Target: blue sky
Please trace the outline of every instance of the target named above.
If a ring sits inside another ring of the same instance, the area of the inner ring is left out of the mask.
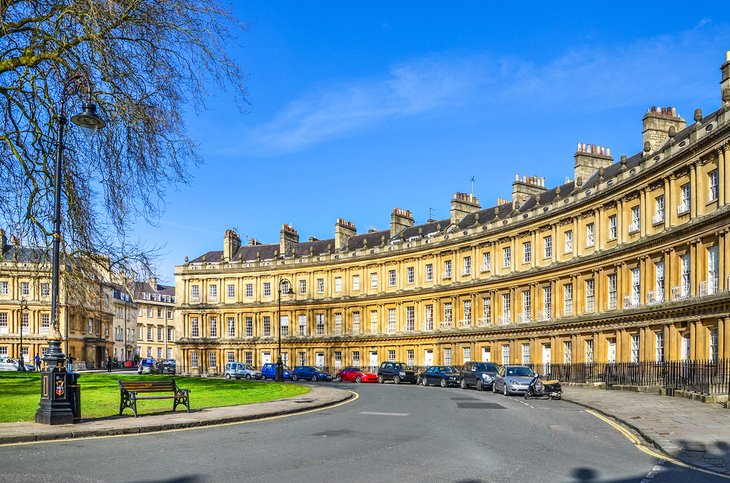
[[[188,131],[198,144],[206,164],[192,169],[189,184],[167,193],[165,214],[155,227],[139,227],[138,236],[147,245],[165,246],[158,266],[160,281],[174,283],[174,266],[212,250],[221,250],[226,228],[236,228],[244,241],[251,236],[265,243],[277,243],[282,222],[294,225],[302,238],[333,238],[336,218],[352,221],[360,232],[388,227],[392,208],[411,209],[418,224],[426,221],[431,211],[436,219],[448,218],[452,193],[471,191],[470,177],[475,176],[474,192],[483,207],[494,206],[498,197],[510,198],[514,174],[544,176],[549,187],[571,178],[577,141],[611,147],[614,157],[641,151],[641,118],[650,106],[673,106],[691,123],[695,107],[708,113],[720,107],[720,67],[730,46],[730,23],[723,3],[615,2],[606,7],[585,2],[560,6],[553,2],[535,6],[501,2],[273,2],[261,0],[234,3],[235,15],[249,26],[232,51],[247,73],[249,104],[241,113],[229,92],[211,91],[208,111],[187,116]]]

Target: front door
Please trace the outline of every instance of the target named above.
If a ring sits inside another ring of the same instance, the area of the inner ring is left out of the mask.
[[[316,365],[317,367],[322,368],[324,367],[324,353],[318,352],[315,357]]]
[[[682,334],[681,343],[681,360],[684,361],[689,359],[690,355],[690,337],[689,333],[684,333],[686,334]]]
[[[548,344],[542,344],[542,354],[543,374],[546,374],[550,372],[551,356],[551,346]]]
[[[434,357],[433,351],[431,350],[426,350],[425,352],[424,363],[427,367],[433,365]]]
[[[482,362],[491,362],[491,353],[490,348],[483,347],[482,350]]]
[[[271,356],[271,352],[263,352],[262,355],[262,365],[267,363],[271,363],[272,361]]]
[[[372,370],[377,368],[379,364],[378,363],[378,352],[376,351],[371,351],[369,355],[369,366]]]
[[[608,342],[608,347],[607,362],[610,363],[615,363],[616,361],[616,344],[615,339],[609,339]]]

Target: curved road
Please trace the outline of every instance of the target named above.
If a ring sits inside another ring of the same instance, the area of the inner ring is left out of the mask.
[[[530,400],[462,389],[385,384],[362,385],[340,384],[360,395],[354,402],[321,411],[269,420],[163,433],[0,447],[0,481],[240,481],[399,481],[453,481],[457,482],[496,481],[696,482],[728,480],[671,465],[638,451],[621,433],[579,407],[564,401]]]

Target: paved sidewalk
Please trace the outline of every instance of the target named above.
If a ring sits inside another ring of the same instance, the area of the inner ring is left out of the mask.
[[[620,390],[604,390],[590,387],[564,386],[564,399],[595,410],[633,429],[654,446],[669,455],[689,464],[719,472],[730,474],[730,410],[716,403],[708,404],[679,397],[663,396],[655,394]]]
[[[142,433],[181,428],[194,427],[258,419],[300,412],[330,406],[354,397],[352,392],[331,387],[312,385],[310,393],[275,401],[237,406],[193,410],[190,414],[183,410],[159,414],[141,415],[136,419],[130,410],[125,411],[124,415],[97,419],[83,419],[76,424],[51,426],[37,423],[0,423],[0,444],[112,435]]]

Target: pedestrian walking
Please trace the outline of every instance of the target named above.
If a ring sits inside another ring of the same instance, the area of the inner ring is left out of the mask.
[[[37,372],[38,370],[39,372],[41,368],[40,366],[40,362],[41,360],[38,354],[36,354],[34,358],[34,360]]]
[[[112,360],[108,355],[106,363],[107,370],[110,374],[111,373],[112,365]]]

